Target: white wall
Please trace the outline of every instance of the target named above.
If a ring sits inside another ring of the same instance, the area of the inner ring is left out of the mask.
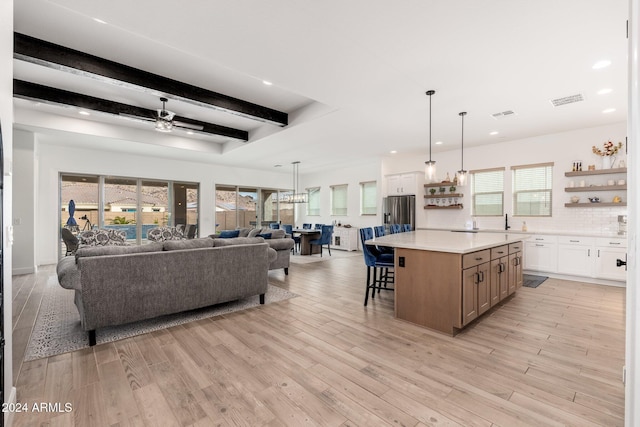
[[[10,170],[13,155],[12,148],[13,102],[12,94],[13,90],[13,1],[0,1],[0,117],[2,128],[2,142],[4,154],[5,171]],[[5,380],[4,395],[6,401],[15,400],[15,391],[13,387],[12,368],[12,282],[11,277],[12,249],[8,239],[7,232],[12,222],[12,177],[5,172],[3,187],[3,209],[2,228],[4,232],[2,241],[4,270],[3,278],[4,286],[3,296],[4,308],[4,320],[3,318],[5,345],[4,370]],[[4,415],[6,421],[10,415],[7,411]]]
[[[15,194],[20,195],[13,200],[13,220],[14,238],[12,268],[14,274],[29,274],[37,271],[35,251],[36,245],[36,213],[37,209],[35,201],[36,192],[37,166],[35,160],[35,138],[33,133],[15,129],[13,143],[13,160],[16,167],[13,173]]]
[[[568,208],[564,207],[572,195],[580,195],[582,203],[590,196],[599,196],[603,201],[612,199],[614,193],[606,192],[578,193],[567,193],[563,190],[571,180],[578,181],[583,178],[566,178],[563,173],[571,170],[574,161],[581,159],[584,171],[590,163],[601,168],[601,158],[592,153],[592,145],[600,147],[608,140],[625,142],[626,122],[614,125],[604,126],[493,144],[488,146],[465,148],[465,170],[505,167],[505,213],[509,215],[511,228],[521,230],[522,221],[526,221],[529,231],[551,231],[588,232],[598,234],[615,234],[617,230],[617,215],[628,213],[626,207],[604,207]],[[543,218],[529,217],[512,218],[513,210],[511,195],[511,166],[554,161],[553,181],[552,217]],[[458,192],[464,192],[463,210],[425,210],[418,207],[416,215],[417,227],[446,227],[463,228],[467,220],[471,219],[470,186],[458,187]],[[423,156],[409,155],[388,157],[383,160],[384,173],[389,174],[424,169],[424,162],[427,158],[427,152]],[[452,179],[456,171],[460,169],[460,149],[431,155],[436,162],[439,179],[443,179],[447,171]],[[504,217],[477,217],[479,228],[500,229],[504,228]],[[606,177],[586,177],[586,184],[607,181]],[[617,192],[622,198],[626,203],[627,195],[623,192]],[[615,162],[626,159],[623,153]]]
[[[200,183],[200,235],[205,236],[215,231],[215,184],[232,184],[265,188],[291,188],[290,175],[284,172],[268,172],[201,163],[189,162],[135,155],[125,155],[115,152],[64,147],[48,141],[44,142],[36,133],[35,137],[36,143],[35,155],[31,160],[37,165],[38,175],[36,185],[35,204],[37,208],[35,235],[36,246],[35,265],[42,265],[56,263],[58,259],[59,172],[79,173],[187,181]],[[15,167],[30,168],[22,161],[29,161],[23,156]],[[21,260],[25,254],[20,253]],[[20,242],[21,248],[24,242]]]
[[[296,225],[300,227],[305,223],[333,224],[334,223],[349,224],[356,227],[369,227],[381,224],[381,215],[360,215],[360,182],[376,181],[378,198],[381,203],[384,186],[382,181],[380,160],[371,160],[360,163],[356,160],[346,168],[305,174],[300,173],[300,190],[313,187],[320,187],[320,216],[310,216],[306,214],[307,204],[298,205],[296,213]],[[330,186],[347,184],[348,198],[347,216],[331,216]]]
[[[628,243],[628,281],[626,289],[626,352],[625,362],[627,371],[625,393],[625,425],[629,427],[640,425],[640,293],[637,286],[640,281],[640,270],[638,266],[638,232],[640,228],[640,215],[638,214],[640,190],[638,175],[638,166],[640,162],[638,147],[640,140],[640,92],[639,85],[640,65],[639,61],[640,39],[640,0],[630,0],[629,67],[628,71],[629,103],[628,115],[629,119],[628,132],[630,145],[629,156],[629,174],[630,188],[629,192]]]

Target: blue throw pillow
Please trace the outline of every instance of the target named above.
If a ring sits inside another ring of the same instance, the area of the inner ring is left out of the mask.
[[[271,239],[272,235],[272,233],[266,233],[264,234],[259,234],[255,236],[257,237],[261,237],[265,239]]]
[[[241,230],[222,230],[219,237],[222,238],[234,238],[239,237],[239,231]]]

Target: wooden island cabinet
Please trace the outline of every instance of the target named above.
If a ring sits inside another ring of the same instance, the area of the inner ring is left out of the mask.
[[[390,235],[370,240],[371,244],[395,247],[395,317],[432,329],[453,335],[513,293],[522,283],[522,237],[496,233],[465,233],[430,230],[420,230],[412,232]]]

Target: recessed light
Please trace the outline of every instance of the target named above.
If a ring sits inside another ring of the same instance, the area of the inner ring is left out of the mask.
[[[612,89],[608,88],[603,88],[596,93],[599,95],[601,95],[608,94],[612,92]]]
[[[496,135],[500,133],[497,131],[493,131],[488,134],[490,135]]]
[[[605,114],[614,112],[617,110],[614,108],[609,108],[604,110],[601,112]]]
[[[273,85],[273,83],[269,81],[265,80],[263,80],[263,84],[269,86]]]
[[[94,21],[101,24],[106,24],[106,22],[98,18],[93,18]]]
[[[439,141],[435,142],[435,145],[441,145],[444,143],[442,141]]]
[[[80,116],[81,115],[88,116],[91,114],[89,112],[85,111],[79,111]]]
[[[189,130],[190,131],[185,132],[189,135],[193,135],[194,133],[194,132]]]
[[[397,152],[397,150],[391,150],[390,153],[392,154],[396,154]]]
[[[596,62],[592,67],[592,69],[600,69],[605,68],[611,65],[611,61],[609,60],[603,60]]]

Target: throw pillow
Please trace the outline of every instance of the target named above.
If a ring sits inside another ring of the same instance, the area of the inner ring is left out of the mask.
[[[239,237],[239,231],[241,230],[224,230],[222,231],[221,232],[219,238],[234,238]]]
[[[272,234],[270,233],[266,233],[264,234],[259,234],[255,237],[261,237],[265,239],[270,239],[272,238]]]

